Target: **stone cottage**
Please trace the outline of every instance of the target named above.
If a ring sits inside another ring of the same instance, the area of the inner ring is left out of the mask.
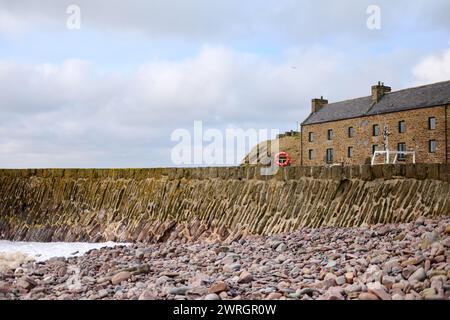
[[[416,163],[449,163],[450,155],[449,129],[450,115],[449,109],[450,101],[450,81],[446,81],[392,92],[390,87],[380,83],[371,87],[371,95],[359,98],[338,102],[330,103],[322,97],[318,99],[312,99],[311,113],[301,125],[300,142],[301,146],[300,165],[351,164],[371,163],[375,151],[392,151],[390,164],[394,159],[398,162],[411,162],[413,157]],[[386,161],[385,153],[379,155],[378,164]]]

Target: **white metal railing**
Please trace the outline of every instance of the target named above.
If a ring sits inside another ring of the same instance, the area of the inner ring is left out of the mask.
[[[382,151],[375,151],[372,157],[371,164],[372,165],[376,164],[375,163],[375,159],[376,155],[384,155],[385,157],[385,164],[389,164],[390,162],[390,155],[395,155],[392,163],[395,164],[397,161],[399,153],[400,154],[405,156],[409,154],[412,155],[413,159],[413,163],[415,163],[415,151],[394,151],[384,150]]]
[[[341,166],[344,164],[342,163],[329,163],[325,165],[327,166],[325,167],[330,167]]]

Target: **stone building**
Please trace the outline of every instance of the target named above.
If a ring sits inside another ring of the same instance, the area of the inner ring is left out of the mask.
[[[332,103],[322,98],[312,100],[312,108],[311,113],[301,125],[301,165],[350,164],[357,164],[370,163],[374,151],[382,151],[387,149],[391,151],[409,151],[411,154],[397,154],[397,162],[412,162],[413,151],[416,163],[449,163],[450,159],[449,125],[450,119],[450,80],[433,84],[392,92],[390,88],[382,83],[372,86],[370,96]],[[386,159],[381,155],[376,157],[377,163],[383,163]],[[394,154],[390,158],[390,164],[394,158]]]

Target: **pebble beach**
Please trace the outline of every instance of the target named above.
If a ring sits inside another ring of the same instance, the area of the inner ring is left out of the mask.
[[[23,259],[17,264],[4,267],[0,272],[0,300],[96,300],[100,299],[137,300],[351,300],[432,300],[450,299],[450,218],[446,217],[434,219],[420,217],[415,222],[347,228],[302,229],[292,233],[269,236],[253,236],[229,243],[203,241],[188,243],[181,241],[174,241],[151,244],[133,244],[89,250],[81,256],[65,257],[56,257],[43,261]]]

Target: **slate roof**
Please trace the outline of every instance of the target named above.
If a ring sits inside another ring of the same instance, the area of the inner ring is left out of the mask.
[[[397,91],[385,94],[378,103],[373,103],[371,96],[359,98],[338,102],[328,104],[324,106],[318,111],[309,115],[307,119],[302,123],[303,125],[320,123],[378,114],[401,111],[441,105],[450,104],[450,81],[441,82]]]

